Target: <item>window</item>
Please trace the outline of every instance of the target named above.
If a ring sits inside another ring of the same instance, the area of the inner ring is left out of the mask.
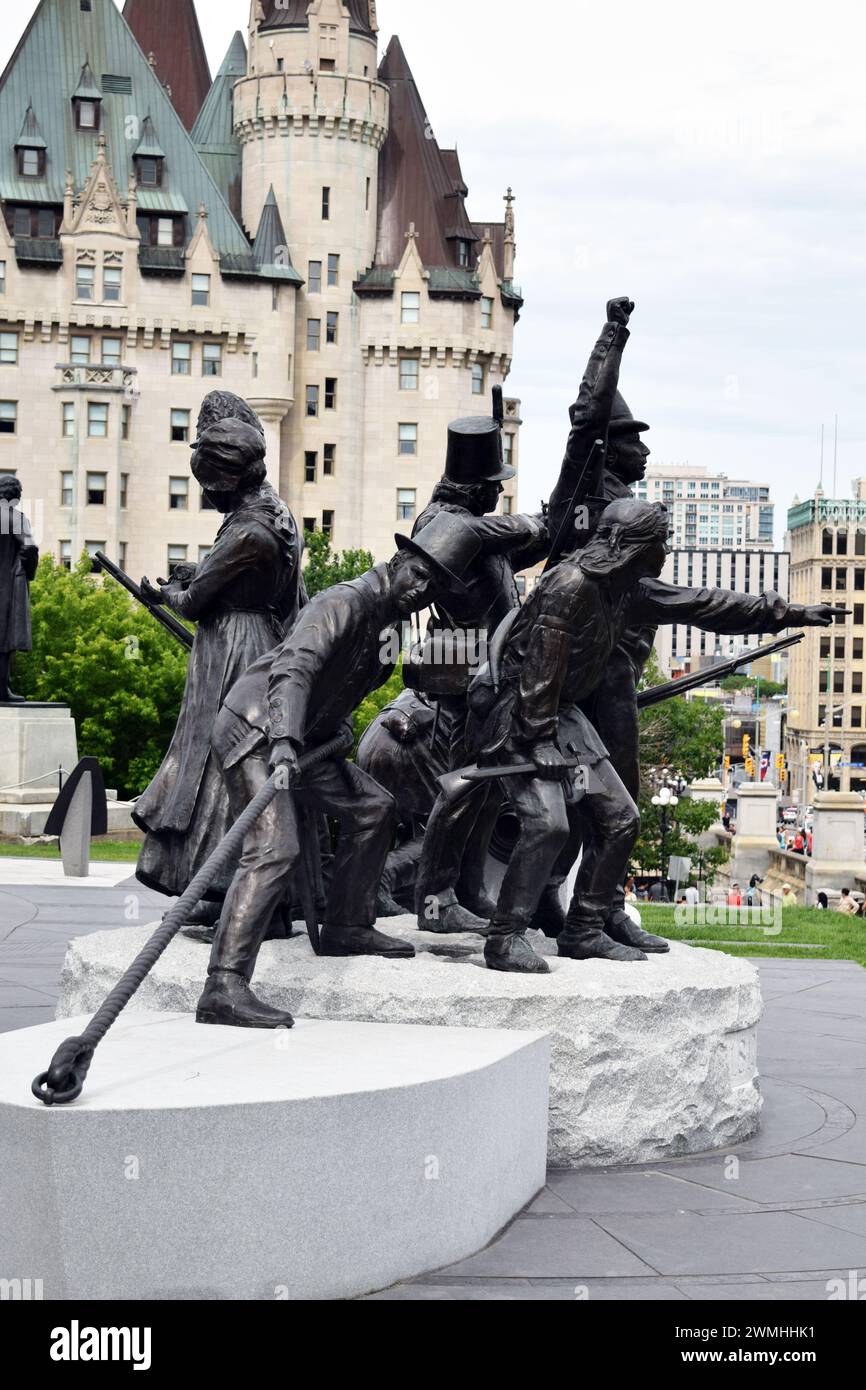
[[[823,659],[829,658],[830,654],[831,640],[829,636],[823,635],[820,637],[819,650],[819,656]]]
[[[329,477],[334,476],[336,460],[336,444],[330,443],[325,443],[323,450],[323,475]]]
[[[117,338],[103,338],[101,346],[102,352],[102,365],[118,366],[121,364],[122,344],[121,339]]]
[[[401,297],[401,322],[405,324],[416,324],[420,322],[420,307],[421,299],[420,292],[402,292]]]
[[[201,490],[200,501],[200,510],[216,510],[215,505],[211,499],[204,490]]]
[[[45,171],[45,151],[40,149],[22,148],[18,150],[18,175],[29,178],[38,178],[43,176]]]
[[[60,566],[67,570],[71,570],[72,561],[71,546],[71,541],[62,539],[59,543],[59,550],[58,550]]]
[[[331,510],[324,510],[322,516],[322,532],[329,540],[333,538],[334,528],[334,519],[335,513]]]
[[[417,455],[418,425],[413,423],[401,423],[398,427],[398,454],[403,455]]]
[[[218,343],[204,343],[202,350],[203,357],[202,366],[202,375],[208,377],[214,377],[222,375],[222,345]]]
[[[414,358],[400,358],[400,368],[399,389],[404,390],[417,390],[419,381],[419,360]]]
[[[474,363],[472,366],[472,394],[477,395],[483,395],[485,387],[484,376],[484,366],[480,363]]]
[[[251,354],[251,374],[254,380],[258,377],[258,352],[254,351]]]
[[[190,411],[185,409],[172,409],[170,415],[170,437],[172,442],[188,443],[190,436]]]
[[[333,287],[339,285],[339,272],[340,256],[337,254],[328,254],[328,286]]]
[[[0,296],[5,295],[6,291],[6,261],[0,261]]]
[[[338,341],[338,326],[339,316],[337,312],[328,312],[327,316],[326,331],[326,343],[335,345]]]
[[[833,680],[833,694],[844,694],[844,671],[835,670]]]
[[[17,365],[19,356],[18,349],[18,334],[11,332],[4,332],[0,334],[0,364]]]
[[[866,586],[866,570],[859,569],[854,571],[854,591],[863,591]]]
[[[109,408],[107,404],[88,402],[88,437],[106,438],[108,434],[108,414]]]
[[[852,655],[852,659],[856,661],[861,661],[863,658],[863,638],[853,637]]]
[[[93,300],[94,294],[95,269],[91,266],[79,264],[76,267],[76,281],[75,292],[76,298],[84,300]]]
[[[167,562],[169,579],[173,578],[176,566],[187,562],[188,547],[185,545],[169,545],[167,552]]]
[[[103,271],[103,302],[119,302],[121,298],[122,286],[122,272],[120,268],[107,266]]]
[[[318,351],[320,348],[321,330],[321,320],[316,318],[310,318],[307,322],[307,347],[309,351]]]
[[[847,531],[839,530],[836,535],[836,554],[842,556],[847,555],[848,551],[848,543]]]
[[[107,483],[107,473],[88,472],[86,477],[87,493],[87,506],[102,506],[106,505]]]
[[[315,532],[317,529],[316,517],[303,517],[303,530],[306,532]]]
[[[124,404],[121,409],[121,441],[128,441],[130,433],[131,413],[131,409],[129,405]]]
[[[169,509],[174,510],[187,511],[189,499],[189,479],[184,477],[169,477]]]
[[[124,510],[128,509],[129,481],[129,473],[120,473],[120,485],[119,494],[120,508]]]
[[[514,435],[511,433],[504,432],[502,436],[504,462],[506,466],[513,467],[513,455]]]
[[[482,297],[481,302],[481,323],[482,329],[492,329],[493,325],[493,314],[494,302],[492,298],[488,297]]]
[[[138,183],[141,187],[150,188],[160,187],[162,180],[162,158],[141,156],[135,160]]]
[[[819,672],[819,677],[818,690],[819,694],[825,694],[828,692],[829,684],[829,674],[827,670],[823,670]]]
[[[99,113],[100,103],[93,100],[76,99],[74,103],[76,119],[76,128],[80,130],[97,130],[99,125]]]
[[[832,587],[832,569],[828,567],[822,567],[821,572],[821,590],[830,590]]]
[[[127,553],[127,542],[118,542],[118,566],[126,573]]]
[[[71,402],[66,402],[62,404],[62,433],[63,437],[71,438],[75,436],[75,405]]]
[[[845,640],[844,636],[836,636],[834,639],[834,660],[845,660]]]
[[[866,555],[866,532],[859,528],[855,533],[855,543],[854,552],[856,556],[861,556]]]
[[[319,413],[319,386],[306,386],[306,417],[316,417]]]
[[[855,604],[853,606],[853,626],[862,626],[864,623],[864,604]]]
[[[184,246],[184,219],[180,217],[158,217],[139,213],[137,220],[142,245],[167,248]]]
[[[405,522],[416,519],[416,502],[417,490],[412,488],[397,488],[397,520]]]
[[[851,706],[851,727],[856,728],[862,727],[862,706]]]
[[[316,451],[306,451],[304,456],[305,460],[305,483],[312,484],[317,483],[317,470],[318,456]]]
[[[91,340],[89,336],[73,336],[71,340],[71,345],[70,360],[73,365],[89,365],[91,358]]]
[[[854,671],[852,674],[852,683],[851,688],[852,694],[861,694],[863,690],[863,673],[859,671]]]
[[[464,239],[460,239],[457,243],[457,256],[458,266],[462,268],[467,268],[470,263],[470,256],[471,252],[470,243]]]
[[[322,190],[322,220],[330,220],[330,203],[331,191],[330,187],[326,186]]]
[[[210,286],[211,278],[209,274],[192,274],[192,306],[208,307],[210,303]]]
[[[511,515],[513,512],[513,506],[514,500],[512,496],[508,495],[502,497],[502,515]]]
[[[838,592],[844,592],[847,588],[847,568],[836,568],[835,581],[835,590]]]
[[[368,212],[370,208],[371,184],[371,179],[368,175],[366,182],[365,209]]]
[[[17,402],[9,401],[0,401],[0,433],[5,434],[15,434],[17,430]]]
[[[188,342],[173,342],[171,349],[172,354],[171,365],[171,372],[175,375],[189,376],[191,372],[191,353],[192,345]]]
[[[325,409],[334,410],[337,408],[337,378],[325,378]]]
[[[321,292],[322,284],[322,261],[310,261],[308,264],[308,293],[317,293]]]

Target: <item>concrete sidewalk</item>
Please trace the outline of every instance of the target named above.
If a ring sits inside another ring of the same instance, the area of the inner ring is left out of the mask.
[[[759,961],[766,1011],[759,1032],[759,1059],[765,1102],[761,1130],[754,1140],[730,1151],[637,1168],[591,1172],[550,1171],[544,1192],[486,1250],[453,1267],[377,1294],[372,1299],[431,1300],[826,1300],[866,1278],[866,971],[852,963],[777,959]],[[140,887],[129,875],[129,866],[98,866],[106,872],[82,885],[48,874],[39,863],[28,885],[16,871],[27,861],[0,860],[0,1032],[52,1019],[67,940],[87,932],[155,921],[169,901]],[[8,864],[17,866],[13,883],[5,873]],[[208,950],[202,945],[202,974]]]

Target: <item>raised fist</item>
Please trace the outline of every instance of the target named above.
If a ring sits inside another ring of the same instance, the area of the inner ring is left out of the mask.
[[[620,297],[607,302],[607,320],[626,327],[636,304],[627,297]]]

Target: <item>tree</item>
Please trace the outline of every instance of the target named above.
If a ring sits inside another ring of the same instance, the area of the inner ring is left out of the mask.
[[[307,561],[304,570],[304,580],[308,594],[311,598],[323,590],[335,584],[348,581],[358,577],[371,568],[374,562],[372,554],[366,550],[352,549],[338,553],[332,551],[329,538],[325,533],[317,531],[305,531]]]
[[[654,791],[649,770],[656,766],[666,766],[681,774],[689,781],[703,777],[717,768],[723,755],[724,710],[718,705],[676,696],[640,712],[641,786],[639,805],[641,816],[641,833],[632,853],[632,864],[647,871],[659,869],[661,857],[660,816],[651,799]],[[694,862],[700,853],[703,857],[705,881],[711,881],[716,867],[726,858],[726,852],[720,848],[700,849],[698,838],[720,818],[716,803],[680,798],[674,818],[669,818],[665,849],[666,855],[690,857]],[[661,683],[663,678],[652,653],[641,681],[641,689]]]
[[[42,559],[31,588],[33,651],[17,657],[16,688],[30,700],[68,703],[77,726],[79,755],[99,758],[108,786],[117,787],[122,799],[139,795],[155,774],[172,737],[182,698],[189,653],[117,584],[93,575],[86,555],[71,572],[55,564],[50,556]]]

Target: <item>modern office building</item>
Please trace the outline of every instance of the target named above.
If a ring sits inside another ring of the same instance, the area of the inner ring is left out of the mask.
[[[790,556],[787,551],[748,549],[693,549],[675,549],[668,557],[662,578],[669,582],[689,587],[729,589],[756,595],[772,590],[788,600]],[[681,624],[659,628],[655,648],[660,667],[668,674],[695,670],[717,657],[728,657],[761,643],[760,635],[736,636],[720,636],[690,625]]]
[[[645,479],[634,486],[638,499],[664,503],[671,513],[673,526],[673,544],[678,549],[740,550],[773,549],[774,509],[768,485],[733,479],[724,474],[711,473],[703,466],[687,466],[649,462]]]

